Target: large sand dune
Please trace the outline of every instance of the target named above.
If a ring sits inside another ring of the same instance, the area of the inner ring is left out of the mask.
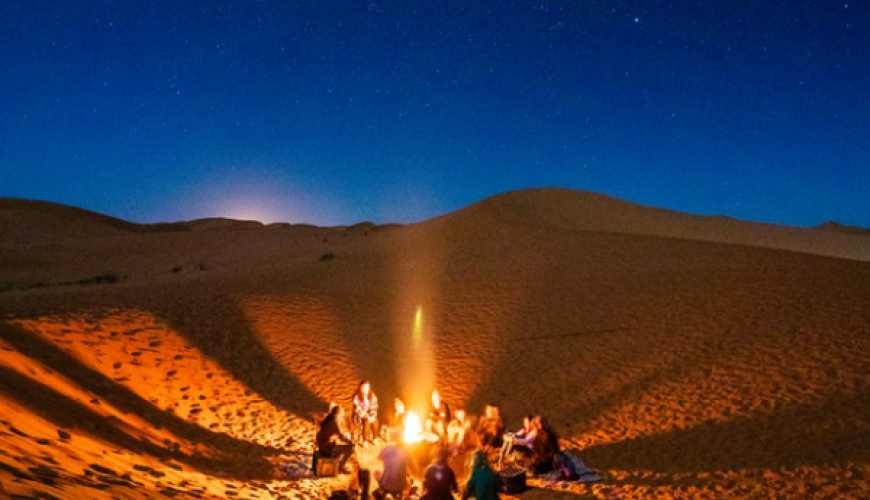
[[[384,403],[400,394],[414,401],[435,384],[452,405],[478,415],[487,401],[499,404],[512,426],[527,412],[545,415],[564,440],[605,478],[598,485],[542,485],[521,495],[526,498],[870,498],[870,237],[861,231],[789,228],[645,208],[596,194],[563,190],[530,190],[498,196],[444,216],[409,226],[318,227],[219,220],[141,226],[68,207],[20,200],[0,200],[0,495],[22,498],[312,498],[346,486],[350,476],[327,479],[298,477],[307,462],[313,433],[312,414],[323,411],[329,401],[346,401],[360,378],[369,378]],[[374,465],[369,451],[359,454],[364,466]]]

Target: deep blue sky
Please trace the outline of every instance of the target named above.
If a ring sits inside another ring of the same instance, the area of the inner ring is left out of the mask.
[[[643,204],[699,214],[723,214],[743,219],[807,226],[830,220],[870,227],[870,2],[859,0],[554,1],[386,0],[163,1],[5,0],[0,3],[0,196],[48,200],[78,206],[138,222],[170,221],[215,216],[334,225],[361,222],[411,222],[446,213],[497,193],[528,187],[555,186],[598,191]]]

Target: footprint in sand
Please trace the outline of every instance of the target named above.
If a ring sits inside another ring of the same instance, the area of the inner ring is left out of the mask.
[[[56,481],[60,476],[58,472],[52,468],[42,465],[28,468],[28,471],[32,473],[38,481],[50,486],[54,486],[58,483]]]
[[[22,437],[26,437],[29,438],[30,436],[24,432],[18,429],[13,426],[9,426],[9,430],[13,433],[18,435]]]

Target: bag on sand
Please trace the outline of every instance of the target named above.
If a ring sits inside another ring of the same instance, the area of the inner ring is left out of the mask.
[[[570,449],[558,453],[554,458],[554,467],[559,476],[560,480],[588,483],[601,481],[602,479],[596,472],[586,466],[579,455],[578,450],[574,449]]]
[[[553,468],[558,474],[559,479],[565,481],[575,481],[580,477],[572,459],[565,452],[558,452],[554,455],[553,462]]]

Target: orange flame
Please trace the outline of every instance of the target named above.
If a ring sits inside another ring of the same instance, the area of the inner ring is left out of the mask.
[[[422,434],[422,428],[420,420],[414,411],[409,411],[405,417],[404,422],[405,428],[403,436],[403,441],[406,443],[415,443],[421,441],[423,437]]]

